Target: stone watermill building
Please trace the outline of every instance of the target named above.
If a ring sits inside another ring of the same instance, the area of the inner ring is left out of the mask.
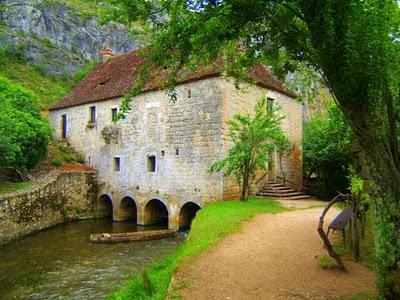
[[[156,80],[150,80],[141,95],[133,99],[131,109],[124,120],[114,124],[112,120],[117,113],[122,96],[130,90],[135,78],[135,69],[143,62],[137,52],[112,57],[98,66],[71,93],[52,108],[49,115],[50,124],[54,129],[56,138],[65,139],[85,156],[86,162],[97,170],[100,184],[99,205],[99,214],[112,215],[114,220],[136,219],[138,224],[144,225],[167,221],[169,228],[178,228],[190,222],[196,211],[208,202],[237,197],[239,191],[233,178],[225,178],[220,174],[211,174],[206,170],[216,160],[227,154],[231,143],[226,139],[227,129],[226,121],[239,112],[252,112],[257,99],[262,96],[268,97],[269,103],[278,103],[286,116],[282,127],[295,146],[288,157],[284,157],[282,166],[289,181],[302,184],[302,105],[295,100],[295,96],[285,89],[281,83],[273,78],[263,66],[257,66],[252,73],[255,84],[248,86],[245,91],[237,91],[233,83],[221,77],[219,63],[206,70],[189,73],[177,83],[178,100],[173,104],[165,92],[159,88]],[[269,175],[269,179],[276,179],[280,172],[276,164]]]

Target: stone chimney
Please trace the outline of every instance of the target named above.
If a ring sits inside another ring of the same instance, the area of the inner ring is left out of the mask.
[[[111,49],[109,48],[105,48],[100,50],[100,54],[103,61],[106,61],[114,56],[114,55]]]

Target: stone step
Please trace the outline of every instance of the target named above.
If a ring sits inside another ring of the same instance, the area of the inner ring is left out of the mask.
[[[266,190],[273,192],[284,192],[297,191],[293,189],[288,187],[279,188],[263,187],[261,190],[267,191]]]
[[[277,197],[281,198],[286,197],[299,196],[304,195],[303,193],[299,192],[281,193],[277,193],[261,192],[263,191],[259,192],[258,191],[257,195],[268,196],[273,197]]]
[[[274,193],[285,193],[298,192],[298,191],[291,188],[281,189],[277,189],[265,188],[265,187],[260,190],[260,191],[264,191]]]
[[[275,184],[265,184],[265,186],[277,188],[282,187],[286,187],[282,184],[278,183],[273,183]]]
[[[264,187],[264,188],[276,190],[288,190],[292,189],[292,188],[284,186],[282,186],[272,187],[267,185],[265,186]]]
[[[293,196],[286,199],[290,200],[300,200],[312,198],[312,196],[304,194],[303,195],[295,196]]]
[[[295,200],[300,200],[312,198],[312,196],[303,194],[302,195],[286,196],[276,196],[275,194],[273,195],[267,195],[263,193],[256,193],[257,196],[267,197],[273,199],[278,199]]]

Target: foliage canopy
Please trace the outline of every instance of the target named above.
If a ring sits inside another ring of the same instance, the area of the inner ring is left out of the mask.
[[[351,151],[352,135],[351,130],[343,115],[336,105],[332,104],[327,108],[326,115],[315,116],[304,124],[303,151],[303,159],[305,176],[308,183],[312,180],[316,180],[316,186],[317,194],[324,198],[333,197],[339,191],[344,191],[348,186],[349,165],[352,163]]]
[[[33,167],[46,153],[48,143],[51,137],[51,131],[46,121],[41,118],[39,107],[36,100],[33,95],[1,76],[0,77],[0,167],[12,167],[23,171]]]

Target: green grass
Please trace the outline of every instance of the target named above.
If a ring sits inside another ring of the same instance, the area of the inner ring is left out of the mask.
[[[323,269],[333,269],[337,267],[337,265],[334,259],[329,256],[325,255],[324,255],[319,258],[319,266]]]
[[[37,96],[40,105],[42,109],[48,108],[57,101],[69,93],[72,87],[72,83],[68,80],[56,79],[41,72],[37,67],[21,62],[16,61],[12,59],[7,59],[1,67],[0,70],[0,74],[12,81],[20,85]]]
[[[228,201],[211,203],[198,212],[192,226],[188,239],[178,248],[174,254],[164,258],[157,263],[144,270],[146,275],[138,274],[129,279],[120,289],[110,295],[108,299],[164,299],[171,279],[177,267],[184,261],[194,257],[218,243],[222,239],[230,234],[239,231],[243,222],[250,219],[257,214],[262,213],[277,213],[287,210],[274,201],[256,198],[251,198],[247,203],[238,201]],[[149,291],[155,291],[150,297]]]
[[[378,299],[376,295],[367,292],[361,291],[351,295],[347,295],[339,297],[338,300],[374,300]]]
[[[71,8],[74,12],[78,12],[79,15],[84,18],[89,18],[93,16],[99,16],[104,6],[103,5],[99,5],[99,2],[105,3],[108,1],[106,0],[101,1],[93,0],[54,0],[52,1],[62,3]]]
[[[20,191],[29,189],[32,185],[32,183],[28,182],[18,182],[16,183],[9,182],[5,183],[0,183],[0,195],[3,195],[8,193]]]

